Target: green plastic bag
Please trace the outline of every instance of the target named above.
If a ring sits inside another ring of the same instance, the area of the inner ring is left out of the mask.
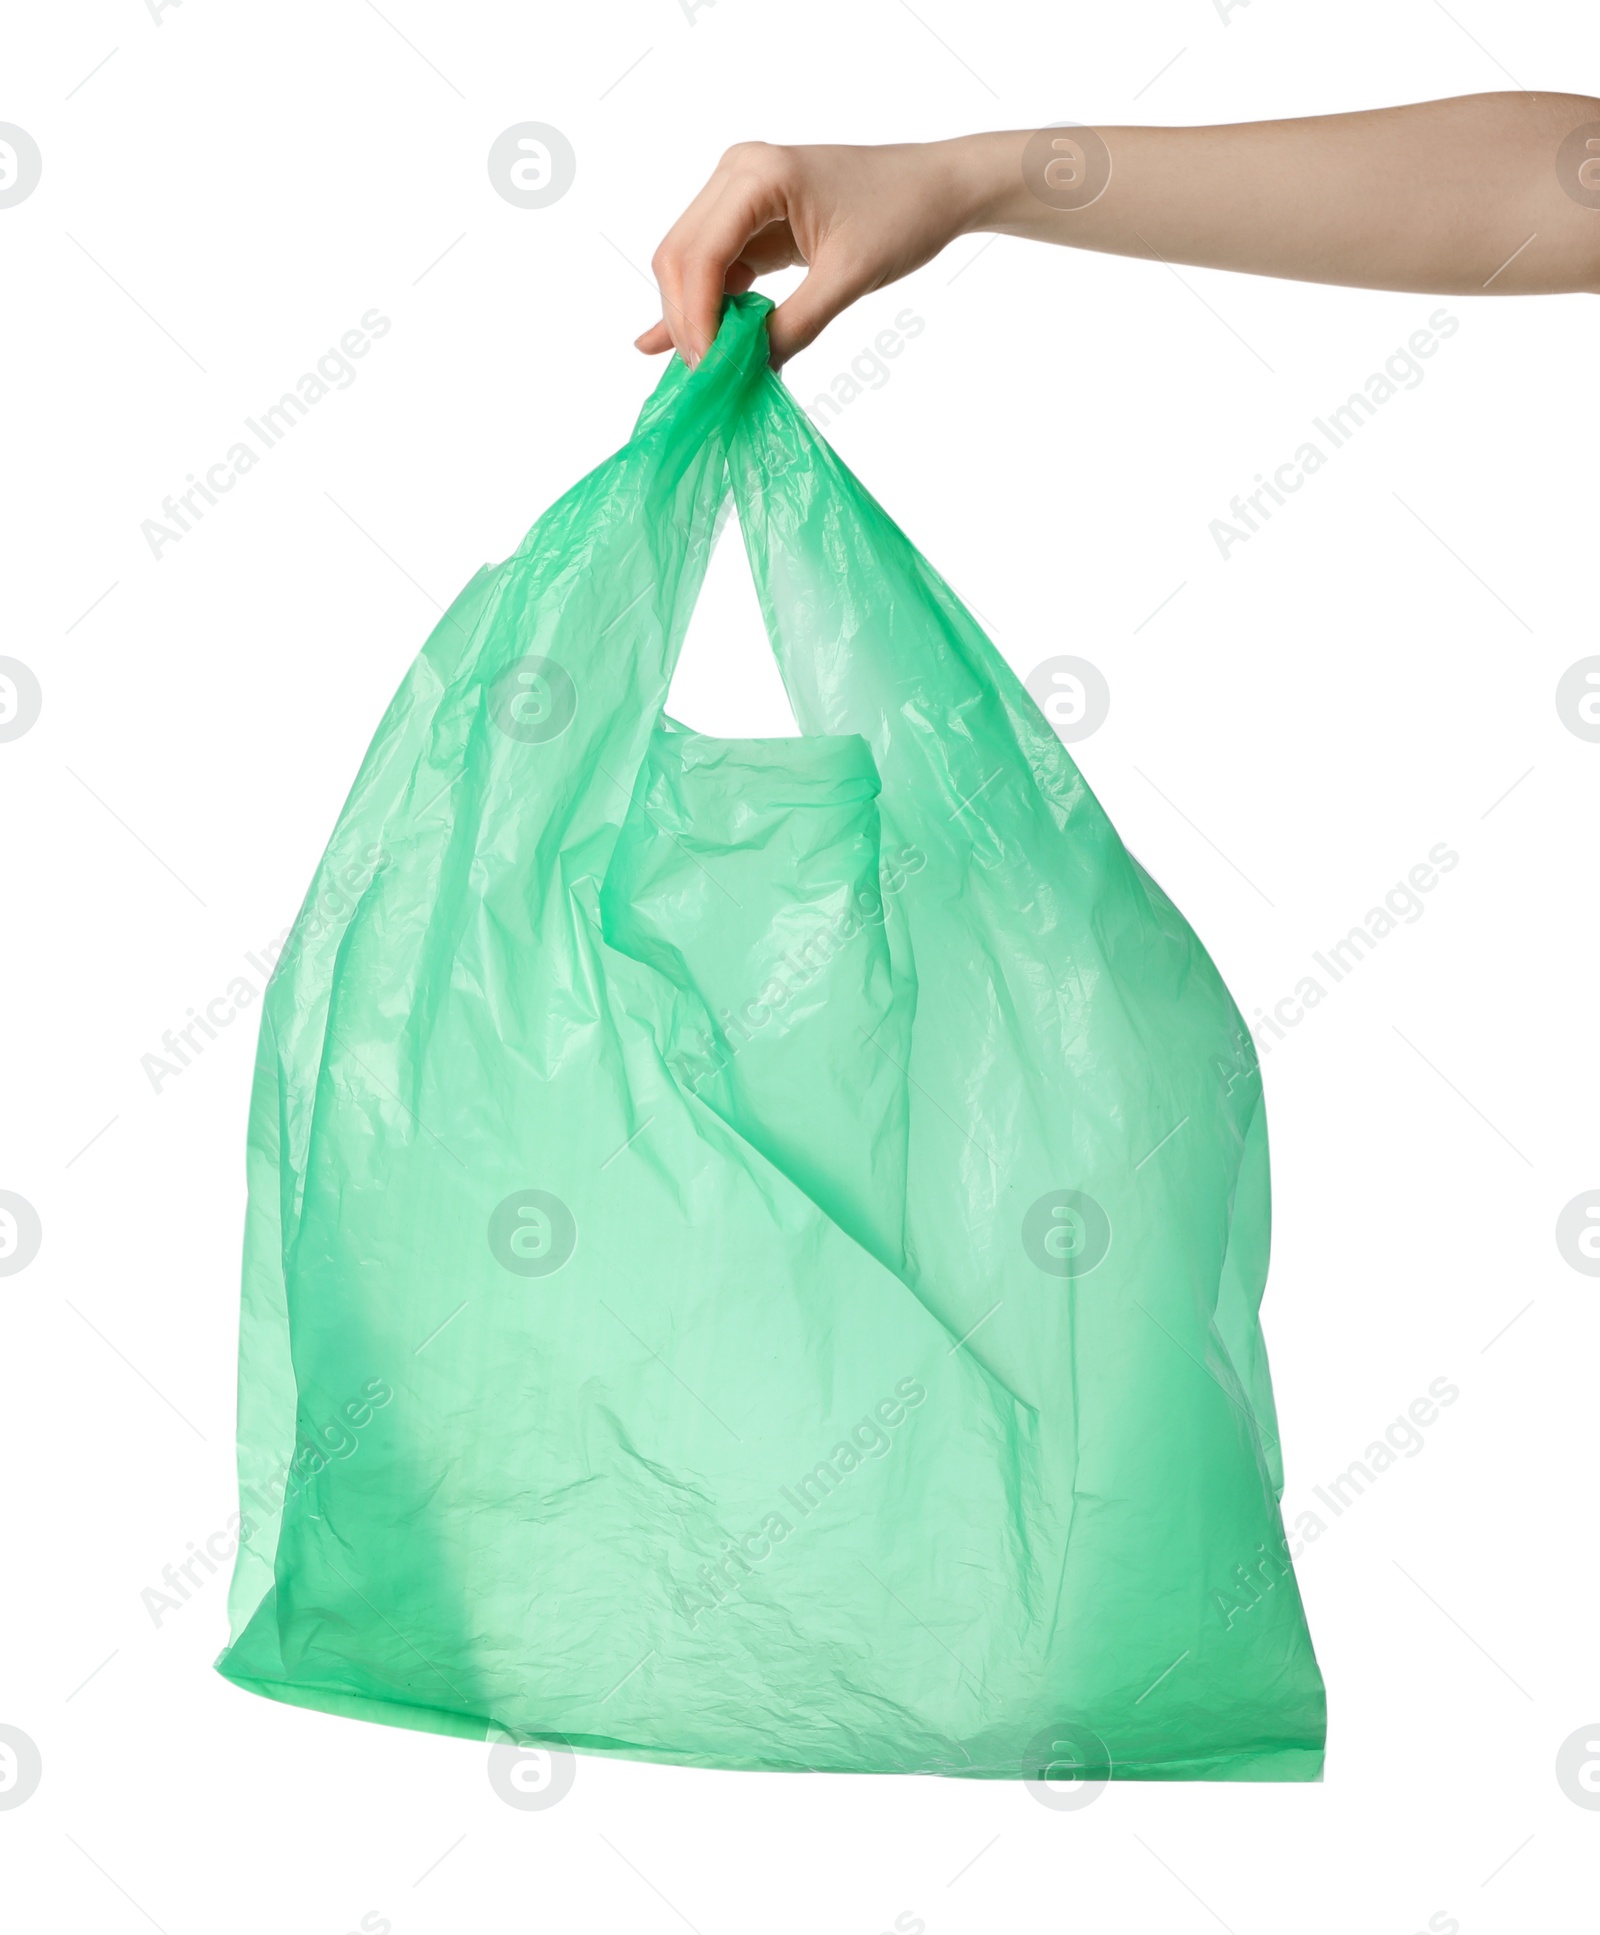
[[[697,370],[672,362],[626,447],[553,506],[507,563],[478,573],[428,641],[382,721],[266,995],[251,1116],[240,1388],[241,1538],[222,1673],[271,1698],[394,1724],[700,1765],[1036,1778],[1049,1766],[1123,1778],[1316,1779],[1321,1769],[1324,1698],[1280,1524],[1281,1471],[1259,1321],[1270,1208],[1261,1080],[1248,1031],[1196,935],[1129,853],[1035,704],[941,580],[814,432],[767,364],[764,298],[741,296]],[[663,717],[669,682],[729,487],[801,738],[713,740]]]

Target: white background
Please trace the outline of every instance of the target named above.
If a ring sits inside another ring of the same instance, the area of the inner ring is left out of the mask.
[[[209,1671],[225,1636],[222,1577],[155,1625],[140,1595],[229,1520],[238,1250],[253,1013],[156,1094],[140,1063],[290,921],[378,716],[441,603],[620,441],[656,372],[629,345],[656,310],[643,273],[657,239],[732,139],[919,139],[987,126],[1269,118],[1509,87],[1600,87],[1600,30],[1575,4],[1366,0],[1144,0],[1137,6],[732,0],[531,8],[480,0],[284,0],[274,6],[87,0],[13,10],[0,34],[0,119],[26,127],[45,157],[40,188],[1,216],[5,652],[38,674],[43,716],[0,754],[8,937],[0,1183],[38,1206],[43,1250],[0,1286],[0,1718],[39,1744],[43,1783],[0,1821],[6,1918],[18,1927],[205,1932],[577,1928],[732,1931],[1092,1928],[1125,1931],[1504,1931],[1591,1926],[1600,1823],[1556,1784],[1557,1747],[1600,1715],[1592,1474],[1600,1286],[1558,1254],[1557,1213],[1600,1179],[1593,1129],[1594,821],[1600,751],[1562,726],[1554,686],[1594,641],[1594,300],[1454,300],[1314,288],[975,239],[841,319],[788,373],[807,401],[908,305],[927,327],[830,432],[849,462],[978,612],[1019,672],[1060,651],[1091,658],[1111,685],[1109,721],[1076,751],[1125,838],[1197,925],[1248,1015],[1277,999],[1440,840],[1460,866],[1264,1063],[1274,1137],[1277,1240],[1266,1308],[1294,1515],[1440,1376],[1461,1397],[1302,1558],[1299,1574],[1331,1699],[1327,1779],[1321,1786],[1115,1784],[1087,1809],[1051,1812],[1014,1783],[728,1774],[585,1759],[559,1807],[523,1813],[490,1790],[484,1747],[256,1701]],[[1442,305],[1461,320],[1454,338],[1267,527],[1223,561],[1206,527]],[[721,547],[673,709],[706,730],[787,731],[736,544]],[[154,560],[139,528],[372,306],[392,331],[201,524]],[[572,192],[539,212],[497,198],[484,164],[493,137],[525,119],[555,124],[579,157]],[[1524,238],[1486,239],[1484,277]]]

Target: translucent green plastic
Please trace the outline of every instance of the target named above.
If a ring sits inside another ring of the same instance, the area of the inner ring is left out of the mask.
[[[1317,1779],[1324,1696],[1280,1526],[1281,1470],[1258,1313],[1269,1253],[1268,1162],[1260,1077],[1249,1035],[1205,948],[1123,845],[1050,725],[954,595],[815,433],[767,365],[764,299],[741,296],[695,372],[674,360],[625,447],[554,505],[508,562],[477,574],[429,640],[382,720],[266,995],[251,1118],[239,1408],[244,1526],[221,1672],[271,1698],[394,1724],[697,1765],[1033,1778],[1052,1765],[1135,1779]],[[708,739],[663,716],[669,682],[730,487],[799,738]]]

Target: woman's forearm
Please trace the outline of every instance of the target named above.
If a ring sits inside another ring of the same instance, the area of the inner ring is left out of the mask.
[[[1093,250],[1311,281],[1450,294],[1600,292],[1600,103],[1592,98],[1563,94],[1497,93],[1325,117],[1195,128],[1072,128],[980,134],[940,145],[969,231],[992,231]]]

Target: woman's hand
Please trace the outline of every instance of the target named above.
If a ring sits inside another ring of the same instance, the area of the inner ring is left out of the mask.
[[[1141,258],[1353,286],[1467,295],[1600,291],[1600,100],[1582,95],[1496,93],[1308,119],[1214,127],[991,132],[931,144],[869,147],[740,145],[733,147],[653,257],[665,318],[637,340],[648,354],[675,347],[692,366],[716,334],[723,297],[782,267],[806,265],[806,279],[775,311],[768,326],[775,364],[807,345],[850,303],[923,265],[958,235],[978,230]]]
[[[652,355],[675,347],[692,368],[716,334],[724,293],[745,292],[759,276],[800,264],[809,269],[803,283],[776,308],[768,324],[773,363],[780,363],[810,343],[848,304],[924,265],[965,228],[976,210],[967,144],[955,141],[916,145],[783,147],[748,141],[727,150],[712,177],[657,249],[652,264],[662,295],[663,318],[637,339],[637,347]]]

